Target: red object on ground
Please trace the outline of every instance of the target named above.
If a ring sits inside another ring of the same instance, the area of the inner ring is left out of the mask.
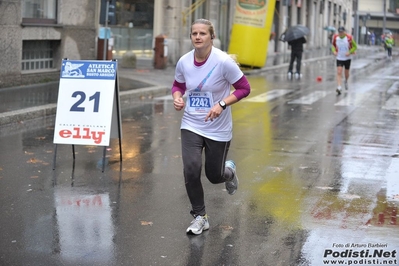
[[[318,81],[316,82],[321,82],[322,81],[322,77],[321,76],[317,76],[316,80]]]

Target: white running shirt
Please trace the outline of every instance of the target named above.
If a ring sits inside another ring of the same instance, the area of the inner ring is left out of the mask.
[[[212,47],[212,51],[205,64],[199,66],[195,66],[194,61],[194,49],[181,57],[176,65],[175,80],[180,83],[186,83],[186,93],[187,99],[181,125],[181,129],[186,129],[202,136],[213,140],[226,142],[232,140],[232,117],[231,110],[229,106],[224,110],[218,118],[205,122],[205,118],[209,110],[220,101],[227,97],[230,93],[231,84],[235,83],[244,75],[234,60],[227,54],[216,47]]]
[[[337,60],[346,61],[350,59],[351,59],[351,55],[347,56],[346,53],[348,53],[350,49],[350,45],[347,36],[343,37],[345,38],[340,38],[338,35],[336,38],[337,56],[336,58]]]

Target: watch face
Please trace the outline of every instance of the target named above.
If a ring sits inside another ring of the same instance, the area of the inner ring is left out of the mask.
[[[224,110],[226,107],[226,103],[224,101],[220,101],[219,104]]]

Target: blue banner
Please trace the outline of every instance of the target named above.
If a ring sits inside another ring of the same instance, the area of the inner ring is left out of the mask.
[[[94,61],[72,60],[63,60],[61,70],[61,78],[74,79],[89,79],[114,80],[116,79],[117,65],[117,61]]]

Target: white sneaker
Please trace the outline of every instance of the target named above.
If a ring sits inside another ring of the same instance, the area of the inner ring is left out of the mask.
[[[233,173],[233,177],[231,180],[225,181],[225,186],[228,193],[228,194],[233,195],[237,190],[239,181],[236,173],[236,166],[234,161],[233,160],[229,160],[225,162],[225,167],[231,169],[231,170]]]
[[[342,90],[341,86],[338,86],[336,90],[337,94],[340,95]]]
[[[292,74],[293,73],[289,72],[287,74],[288,79],[291,79],[292,78]]]
[[[299,79],[300,78],[300,74],[296,73],[295,74],[295,79]]]
[[[204,230],[208,230],[209,228],[209,224],[208,217],[206,214],[203,216],[199,215],[195,217],[195,218],[191,223],[189,227],[187,228],[186,233],[189,233],[197,235],[201,234]]]

